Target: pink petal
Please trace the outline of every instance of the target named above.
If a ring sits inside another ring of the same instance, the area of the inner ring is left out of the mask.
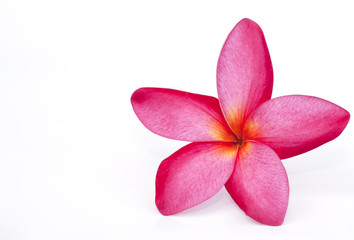
[[[269,146],[278,154],[281,159],[288,158],[308,151],[336,138],[344,129],[349,121],[350,115],[346,110],[328,101],[319,98],[308,96],[295,95],[291,96],[285,96],[273,99],[262,104],[250,117],[245,125],[244,134],[245,138],[259,141]]]
[[[288,204],[289,190],[287,175],[280,159],[272,149],[265,145],[257,142],[246,141],[239,151],[237,157],[235,169],[225,186],[233,199],[246,214],[258,222],[270,225],[281,225],[284,219]]]
[[[135,113],[146,128],[157,134],[168,138],[195,142],[208,141],[225,141],[230,142],[234,140],[233,135],[222,115],[218,99],[208,96],[179,91],[170,89],[156,88],[140,88],[133,93],[131,100]]]
[[[176,152],[162,162],[158,170],[156,178],[156,206],[163,215],[172,215],[194,206],[210,198],[218,192],[229,178],[234,168],[237,149],[236,145],[229,143],[191,143]]]
[[[218,94],[221,106],[226,119],[234,133],[239,137],[241,134],[241,130],[248,116],[263,102],[271,98],[273,79],[273,71],[270,57],[264,36],[260,27],[254,21],[247,19],[242,19],[235,27],[229,35],[221,51],[218,63],[217,72],[217,82]]]

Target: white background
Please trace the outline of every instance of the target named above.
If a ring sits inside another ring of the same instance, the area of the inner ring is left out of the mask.
[[[154,184],[156,171],[160,162],[186,143],[162,138],[146,130],[132,111],[130,96],[139,87],[165,87],[216,96],[216,64],[221,47],[229,32],[238,21],[247,17],[257,22],[264,31],[272,58],[275,78],[273,96],[292,94],[307,94],[327,99],[354,113],[353,81],[354,77],[354,7],[347,1],[249,1],[82,1],[74,0],[52,1],[19,1],[1,0],[0,5],[0,239],[191,239],[331,239],[354,239],[354,173],[353,126],[352,121],[339,138],[313,151],[284,161],[290,183],[290,201],[284,224],[278,228],[259,224],[247,217],[232,200],[224,189],[207,202],[175,216],[163,217],[154,206]]]

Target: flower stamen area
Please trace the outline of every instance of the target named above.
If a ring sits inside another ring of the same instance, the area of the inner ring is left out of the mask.
[[[236,138],[235,142],[238,147],[242,147],[245,140],[246,139],[240,138]]]

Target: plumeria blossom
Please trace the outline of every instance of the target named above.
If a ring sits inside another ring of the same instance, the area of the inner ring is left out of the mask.
[[[192,142],[162,161],[158,169],[156,179],[156,206],[163,215],[172,215],[194,206],[212,197],[224,186],[238,206],[249,216],[258,222],[270,225],[282,225],[288,205],[289,187],[287,175],[281,160],[298,155],[313,149],[339,136],[348,123],[350,115],[346,110],[328,101],[316,97],[300,95],[289,95],[271,99],[273,83],[273,71],[270,57],[262,29],[250,19],[243,19],[234,27],[223,46],[217,65],[217,89],[219,98],[162,88],[140,88],[133,93],[131,100],[134,111],[145,127],[157,134],[168,138]]]

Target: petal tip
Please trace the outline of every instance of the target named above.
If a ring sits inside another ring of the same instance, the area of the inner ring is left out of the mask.
[[[135,90],[131,96],[130,100],[133,106],[134,106],[134,104],[144,101],[144,92],[146,88],[140,88],[136,90]]]
[[[176,202],[171,199],[166,198],[166,197],[164,194],[164,193],[157,189],[155,199],[155,204],[159,212],[164,216],[169,216],[174,215],[178,213],[182,212],[187,209],[194,206],[186,207],[181,207],[181,205],[176,204]]]
[[[258,24],[254,21],[248,18],[244,18],[240,20],[238,24],[254,24],[258,26]]]
[[[270,226],[275,226],[273,227],[280,226],[282,225],[284,220],[282,220],[280,221],[268,223],[264,223]]]
[[[254,216],[254,214],[252,213],[245,212],[247,216],[251,217],[251,218],[260,223],[263,224],[271,226],[279,226],[283,224],[285,218],[286,212],[287,207],[285,210],[286,211],[276,214],[273,215],[269,214],[268,217],[260,216]]]
[[[157,198],[155,201],[155,204],[159,212],[164,216],[169,216],[175,214],[175,213],[170,212],[172,211],[167,211],[163,206]]]
[[[262,33],[263,35],[263,32],[260,26],[254,21],[248,18],[244,18],[238,22],[235,27],[235,28],[238,27],[244,28],[243,27],[247,28],[251,28],[255,30],[256,29]]]
[[[345,114],[347,116],[345,116],[347,124],[349,121],[351,116],[349,112],[348,111],[344,109],[345,110]]]

